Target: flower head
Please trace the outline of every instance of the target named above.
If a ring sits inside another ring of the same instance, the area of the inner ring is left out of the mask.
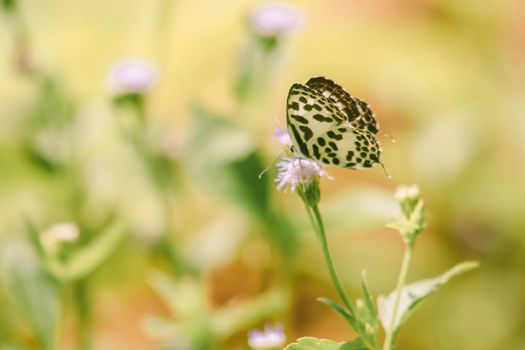
[[[274,132],[273,135],[278,139],[280,144],[283,146],[287,147],[291,147],[293,145],[290,137],[286,129],[277,128]]]
[[[77,226],[73,223],[67,222],[62,223],[58,223],[51,226],[43,232],[41,236],[42,244],[48,251],[53,252],[57,250],[60,246],[64,244],[69,243],[76,241],[79,235],[79,231]]]
[[[394,195],[394,198],[399,202],[402,212],[408,219],[415,208],[420,199],[419,189],[417,185],[412,185],[410,186],[398,186]]]
[[[155,67],[147,61],[139,59],[133,58],[124,60],[116,64],[112,69],[109,76],[109,86],[112,91],[117,94],[125,94],[134,93],[139,94],[147,92],[156,82],[158,73]]]
[[[278,182],[277,189],[280,190],[284,188],[284,191],[294,192],[299,184],[307,186],[315,179],[322,176],[332,179],[322,166],[322,165],[315,161],[296,156],[293,158],[285,157],[277,164],[278,172],[274,182]]]
[[[288,5],[281,3],[271,3],[258,6],[253,12],[251,18],[251,26],[256,33],[262,36],[271,37],[275,37],[284,35],[290,32],[298,26],[300,19],[300,14],[296,9]]]
[[[278,348],[284,344],[286,338],[285,337],[282,324],[279,323],[272,327],[269,325],[265,325],[264,331],[257,330],[253,330],[249,331],[248,336],[248,343],[251,348],[255,350],[261,350]]]
[[[402,215],[395,221],[386,226],[398,230],[405,241],[409,246],[413,245],[416,238],[423,230],[425,226],[424,207],[424,201],[420,197],[419,189],[417,185],[410,186],[399,186],[394,195],[395,198],[399,203]]]
[[[417,185],[412,185],[410,186],[398,186],[394,195],[394,198],[398,200],[399,201],[410,200],[414,200],[419,198],[419,189]]]

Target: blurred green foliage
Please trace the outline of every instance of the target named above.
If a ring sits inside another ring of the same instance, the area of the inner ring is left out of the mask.
[[[357,96],[371,103],[384,131],[396,139],[395,144],[382,137],[383,161],[393,179],[386,179],[380,169],[357,172],[328,168],[335,181],[322,181],[321,207],[334,257],[344,284],[353,296],[360,294],[360,272],[366,267],[372,294],[387,294],[395,283],[403,245],[384,225],[396,213],[391,193],[397,183],[419,183],[425,202],[428,226],[416,245],[409,281],[437,273],[464,259],[477,259],[482,267],[440,291],[406,325],[398,335],[399,349],[525,349],[525,264],[525,166],[525,74],[525,6],[517,0],[470,1],[408,0],[355,2],[339,0],[311,2],[289,1],[304,14],[304,22],[293,34],[278,42],[260,41],[246,25],[255,1],[225,1],[108,1],[72,2],[60,0],[41,2],[3,0],[0,15],[0,211],[0,349],[47,349],[60,348],[133,349],[246,349],[246,330],[269,320],[283,320],[289,341],[305,335],[343,340],[350,338],[343,320],[315,301],[316,295],[334,296],[314,235],[307,223],[299,197],[277,193],[272,184],[273,169],[259,180],[258,176],[281,150],[270,132],[284,121],[286,91],[292,83],[317,75],[329,76]],[[159,84],[149,92],[144,107],[144,124],[137,128],[132,111],[113,104],[113,96],[106,87],[107,72],[114,63],[129,56],[146,57],[159,67]],[[79,227],[80,239],[71,246],[77,279],[64,282],[30,243],[26,225],[28,218],[39,232],[57,222],[73,222]],[[172,301],[177,292],[190,296],[184,307],[196,306],[199,311],[188,314]]]

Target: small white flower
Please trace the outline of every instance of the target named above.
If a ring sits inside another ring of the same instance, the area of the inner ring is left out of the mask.
[[[290,137],[288,133],[285,129],[278,128],[274,131],[273,135],[277,138],[282,146],[290,147],[293,145]]]
[[[116,64],[112,69],[109,76],[109,86],[112,92],[119,94],[128,93],[145,93],[155,84],[158,74],[157,70],[153,65],[146,61],[141,59],[131,58],[122,61]]]
[[[296,9],[288,5],[281,3],[271,3],[258,6],[253,12],[251,18],[251,26],[256,33],[263,36],[282,36],[296,28],[298,26],[300,19],[300,14]]]
[[[310,181],[316,177],[323,176],[332,179],[319,163],[315,161],[301,158],[296,156],[295,158],[285,157],[277,164],[278,172],[274,182],[278,182],[277,189],[280,190],[284,188],[286,193],[288,189],[290,192],[294,192],[300,183],[306,185],[310,183]]]
[[[79,231],[77,226],[73,223],[65,222],[63,223],[58,223],[51,226],[46,230],[42,233],[41,238],[43,246],[50,251],[54,251],[62,244],[76,241],[79,235]]]
[[[417,185],[412,185],[410,186],[398,186],[398,187],[393,197],[399,201],[412,200],[419,198],[419,189]]]
[[[248,343],[251,348],[255,350],[261,350],[278,348],[284,344],[286,339],[283,330],[282,324],[278,323],[273,328],[269,325],[265,325],[264,331],[257,330],[253,330],[249,331],[248,336]]]

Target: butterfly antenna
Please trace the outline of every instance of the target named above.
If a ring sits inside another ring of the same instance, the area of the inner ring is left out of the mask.
[[[271,167],[273,164],[269,166],[268,166],[262,171],[261,172],[258,176],[259,181],[261,178],[262,180],[262,178],[267,171],[268,173],[268,171]]]
[[[381,130],[379,130],[380,133],[387,138],[391,140],[392,143],[395,143],[396,141],[396,139],[390,135],[386,133]]]
[[[389,179],[393,178],[392,177],[387,171],[383,163],[381,162],[379,163],[382,167],[386,177]]]
[[[262,178],[266,172],[268,172],[270,168],[274,166],[277,162],[277,161],[282,155],[285,151],[281,151],[273,160],[271,164],[264,169],[258,176],[259,181]]]

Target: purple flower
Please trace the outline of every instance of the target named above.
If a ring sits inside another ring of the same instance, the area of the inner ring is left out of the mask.
[[[251,26],[256,33],[263,36],[281,36],[287,34],[297,27],[300,21],[300,14],[296,9],[288,5],[281,3],[268,3],[270,4],[259,5],[253,12],[251,18]]]
[[[251,348],[255,350],[260,350],[273,349],[277,348],[281,346],[285,343],[286,338],[284,333],[282,324],[278,323],[273,328],[269,325],[265,325],[264,331],[257,330],[253,330],[249,331],[248,336],[248,343]]]
[[[302,158],[298,156],[293,157],[295,158],[285,157],[277,164],[278,172],[274,182],[278,182],[277,189],[280,190],[284,188],[284,191],[294,192],[299,184],[302,184],[306,186],[316,177],[323,176],[332,179],[320,163],[312,160]]]
[[[112,91],[117,94],[136,93],[145,93],[155,84],[158,74],[157,69],[150,63],[144,60],[134,58],[130,58],[117,63],[112,69],[109,76],[109,86]]]
[[[290,147],[293,145],[290,137],[286,129],[277,128],[274,132],[273,134],[279,141],[282,146]]]

